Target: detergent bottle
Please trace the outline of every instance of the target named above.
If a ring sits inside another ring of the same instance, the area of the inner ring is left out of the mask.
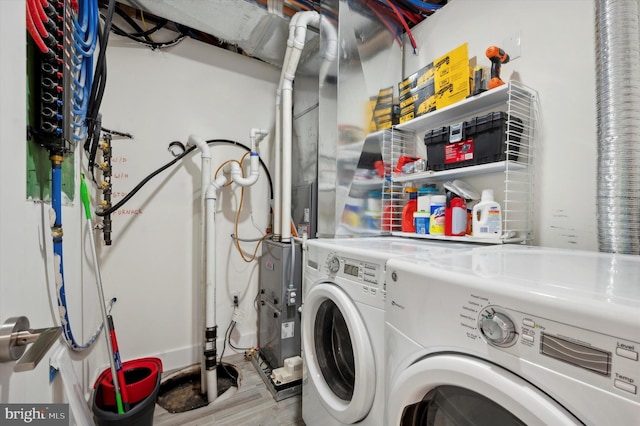
[[[482,191],[481,201],[473,207],[472,218],[472,227],[473,237],[486,238],[500,238],[502,235],[502,217],[500,204],[494,201],[493,189],[486,189]]]
[[[417,209],[417,197],[418,195],[417,188],[409,187],[404,190],[409,195],[409,199],[405,205],[402,212],[402,221],[401,228],[402,232],[407,232],[414,233],[415,231],[414,217],[413,216]]]

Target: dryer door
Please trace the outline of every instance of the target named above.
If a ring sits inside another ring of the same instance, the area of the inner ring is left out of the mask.
[[[555,401],[535,387],[509,371],[480,359],[460,354],[441,354],[427,357],[416,362],[393,379],[389,395],[387,418],[389,425],[473,425],[477,426],[514,425],[582,425],[580,421]]]
[[[302,333],[304,360],[308,375],[327,411],[344,424],[351,424],[359,421],[365,417],[371,409],[375,395],[376,381],[376,372],[372,345],[365,326],[356,306],[346,293],[335,284],[327,283],[316,284],[306,295],[302,313]]]

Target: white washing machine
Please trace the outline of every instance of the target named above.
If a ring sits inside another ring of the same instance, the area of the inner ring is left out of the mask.
[[[410,258],[391,259],[387,266],[387,425],[577,425],[638,425],[640,421],[640,256],[620,255],[519,246],[479,248],[420,261]]]
[[[347,425],[357,423],[363,425],[384,425],[384,350],[385,264],[390,257],[421,253],[427,257],[431,254],[442,253],[469,247],[468,245],[443,242],[436,242],[386,237],[351,239],[315,239],[307,241],[304,268],[302,320],[302,349],[304,365],[302,408],[304,420],[307,426]]]

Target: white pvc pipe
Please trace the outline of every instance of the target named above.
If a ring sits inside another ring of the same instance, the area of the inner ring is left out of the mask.
[[[281,237],[281,227],[282,215],[281,211],[282,177],[282,110],[281,106],[282,100],[281,96],[284,79],[284,70],[289,61],[294,38],[295,24],[300,15],[296,14],[290,19],[289,32],[283,65],[276,94],[275,129],[274,145],[275,156],[274,193],[273,216],[273,237],[274,241],[280,241]]]
[[[200,208],[201,212],[200,231],[200,272],[199,276],[200,280],[201,298],[204,302],[206,291],[206,287],[204,275],[204,270],[206,261],[205,244],[203,237],[205,233],[205,192],[211,180],[211,154],[209,145],[205,140],[195,135],[190,135],[188,139],[187,145],[191,144],[196,146],[201,151],[201,199]],[[203,353],[201,360],[201,389],[206,389],[205,358]],[[204,310],[206,307],[202,301],[201,306],[202,318],[204,318]],[[204,346],[207,340],[204,338],[205,328],[202,326],[203,342]]]
[[[332,23],[326,18],[321,16],[320,21],[321,32],[325,37],[325,41],[324,50],[321,54],[321,56],[324,60],[321,64],[319,72],[319,86],[322,88],[330,66],[337,56],[337,46],[338,42],[336,29]]]
[[[289,58],[287,63],[283,64],[282,76],[282,175],[282,218],[281,222],[282,242],[291,242],[291,195],[292,155],[291,149],[292,143],[292,123],[293,119],[292,102],[293,81],[306,40],[306,31],[308,25],[320,26],[320,16],[316,11],[297,12],[298,18],[290,22],[290,39],[288,42]],[[292,31],[292,27],[294,27],[292,44],[290,43]]]
[[[216,274],[216,202],[218,193],[227,180],[224,175],[220,175],[208,185],[205,195],[205,292],[205,329],[213,336],[217,336],[216,313],[216,289],[217,285]],[[212,353],[213,362],[207,363],[206,372],[206,386],[208,403],[212,403],[217,397],[217,364],[216,337],[206,338],[204,349],[205,353]]]
[[[257,150],[258,145],[268,133],[268,131],[264,129],[254,129],[251,130],[250,137],[250,173],[249,177],[243,177],[243,173],[240,165],[237,162],[231,163],[231,176],[233,181],[239,185],[244,187],[253,185],[257,180],[259,176],[259,154]]]
[[[291,153],[292,145],[292,116],[291,112],[292,106],[292,80],[285,80],[283,91],[283,101],[282,128],[283,132],[282,145],[282,190],[281,235],[281,242],[288,243],[291,237],[290,221],[291,211],[291,188],[292,166],[292,157]]]
[[[201,152],[201,199],[204,200],[205,192],[210,182],[211,178],[211,165],[210,167],[211,157],[210,148],[207,142],[203,139],[195,135],[190,135],[188,139],[188,144],[196,145]]]

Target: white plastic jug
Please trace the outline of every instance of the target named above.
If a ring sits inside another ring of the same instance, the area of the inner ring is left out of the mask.
[[[473,207],[472,216],[472,231],[473,237],[484,238],[500,238],[502,234],[502,217],[500,204],[494,201],[493,190],[489,189],[484,189],[482,193],[481,201]]]

